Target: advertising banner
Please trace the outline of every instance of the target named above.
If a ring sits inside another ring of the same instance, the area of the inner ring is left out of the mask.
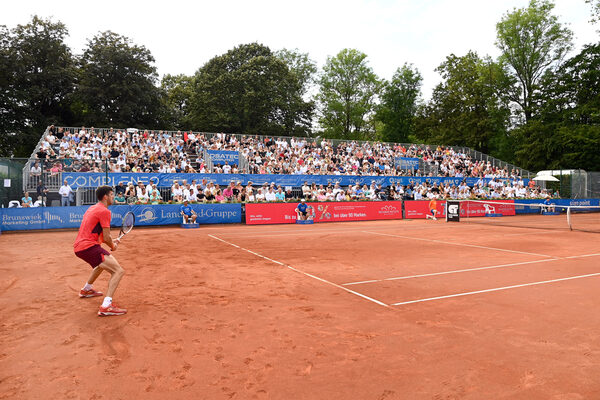
[[[420,219],[431,218],[434,214],[431,210],[435,210],[435,217],[439,219],[440,218],[445,218],[446,214],[446,201],[442,200],[418,200],[414,201],[404,201],[405,213],[405,219]]]
[[[79,228],[85,212],[90,206],[79,206],[77,207],[48,207],[26,208],[6,208],[0,209],[0,227],[1,231],[18,230],[57,229],[66,228]],[[109,207],[112,214],[111,226],[120,227],[125,213],[132,210],[136,217],[136,226],[163,225],[179,224],[183,221],[180,212],[181,205],[175,204],[171,205],[121,205]],[[241,223],[241,204],[190,204],[198,216],[196,223],[203,224]]]
[[[395,157],[395,166],[402,169],[409,170],[415,170],[419,169],[419,158],[397,157]]]
[[[239,165],[239,151],[231,151],[211,150],[207,150],[213,164],[216,165],[222,165],[226,164],[233,165]]]
[[[515,210],[516,214],[525,214],[540,213],[540,207],[530,207],[526,205],[532,204],[539,205],[543,204],[544,200],[538,199],[514,199],[515,205]],[[559,206],[574,206],[583,207],[590,206],[595,207],[600,206],[600,199],[550,199],[550,203]],[[579,209],[582,211],[591,211],[591,209],[587,209]],[[565,210],[558,209],[556,211],[563,211]]]
[[[460,213],[461,217],[482,217],[488,214],[500,214],[503,216],[515,216],[515,206],[513,200],[490,200],[483,202],[478,201],[476,202],[467,201],[465,202],[461,202],[461,206]]]
[[[308,211],[313,214],[314,223],[329,222],[354,221],[361,221],[391,219],[402,219],[402,203],[399,201],[374,201],[372,202],[340,202],[306,203],[313,209]],[[246,206],[246,224],[274,224],[295,223],[297,218],[295,210],[299,203],[264,203],[260,204],[248,203]]]
[[[164,173],[91,173],[63,172],[62,176],[74,190],[80,187],[97,187],[103,185],[117,186],[119,182],[129,183],[128,182],[148,184],[151,180],[159,187],[169,187],[173,185],[174,180],[190,182],[195,179],[199,184],[204,179],[209,182],[221,185],[226,185],[233,181],[239,181],[245,185],[250,181],[255,185],[261,185],[265,183],[273,183],[277,185],[299,187],[305,182],[325,185],[338,183],[342,186],[357,184],[361,185],[375,183],[387,187],[393,185],[404,185],[419,184],[423,182],[437,185],[441,184],[458,185],[465,179],[468,186],[472,186],[477,183],[487,184],[491,179],[485,178],[426,177],[394,176],[366,176],[344,175],[293,175],[271,174],[203,174],[197,173],[193,174],[177,173],[170,174]],[[523,181],[527,183],[528,179]]]
[[[448,200],[446,203],[446,221],[449,222],[459,222],[460,220],[460,202],[458,201],[452,200]]]

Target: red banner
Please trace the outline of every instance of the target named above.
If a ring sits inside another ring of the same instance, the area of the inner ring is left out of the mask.
[[[445,219],[446,213],[445,201],[441,200],[423,201],[418,200],[416,201],[404,201],[405,211],[405,217],[408,219],[425,219],[429,214],[430,218],[433,216],[432,209],[436,210],[435,215],[436,219]]]
[[[340,202],[306,203],[312,208],[314,223],[323,222],[358,221],[393,219],[402,219],[402,203],[399,201],[374,201],[372,202]],[[246,206],[246,224],[272,224],[295,223],[297,216],[295,210],[299,203],[264,203],[260,204],[248,203]]]
[[[488,214],[500,214],[504,216],[515,215],[515,207],[512,200],[490,200],[488,201],[462,201],[460,213],[461,217],[482,217]],[[404,201],[405,213],[406,219],[424,219],[428,216],[433,215],[431,210],[433,207],[436,211],[435,215],[437,219],[445,218],[446,214],[446,204],[445,200],[437,200],[433,201],[425,200],[419,201]]]
[[[471,201],[461,202],[460,217],[482,217],[488,214],[500,214],[504,216],[515,216],[515,208],[513,200],[490,200],[488,201]]]

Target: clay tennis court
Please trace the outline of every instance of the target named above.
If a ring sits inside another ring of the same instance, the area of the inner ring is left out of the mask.
[[[130,311],[126,316],[101,318],[96,315],[101,298],[79,299],[77,294],[89,274],[89,267],[73,255],[72,246],[77,231],[1,234],[0,239],[1,265],[0,398],[27,399],[449,399],[600,399],[600,312],[600,244],[598,234],[575,231],[416,220],[306,225],[248,226],[207,226],[193,231],[177,228],[134,228],[114,254],[127,271],[114,300]],[[94,287],[105,291],[108,275],[103,273]]]

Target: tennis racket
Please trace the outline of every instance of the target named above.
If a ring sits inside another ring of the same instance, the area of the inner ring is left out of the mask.
[[[133,212],[129,211],[124,215],[120,232],[117,240],[120,240],[124,236],[131,231],[134,225],[135,221],[135,216]]]

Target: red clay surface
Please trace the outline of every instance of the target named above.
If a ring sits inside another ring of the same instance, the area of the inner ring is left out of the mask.
[[[134,229],[114,254],[127,271],[114,300],[130,312],[125,316],[100,318],[95,315],[102,298],[79,299],[77,295],[91,269],[73,255],[72,244],[77,232],[3,233],[0,237],[0,324],[0,399],[27,399],[461,399],[600,399],[600,312],[600,275],[530,286],[396,305],[392,304],[577,276],[600,273],[600,243],[598,234],[422,220],[339,223],[296,226],[206,226],[199,229],[162,228]],[[105,291],[108,275],[102,274],[94,288]],[[348,292],[345,287],[373,300]]]

